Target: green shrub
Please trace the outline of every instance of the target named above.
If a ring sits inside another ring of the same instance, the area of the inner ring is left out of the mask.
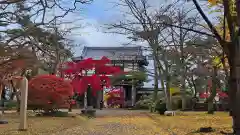
[[[149,108],[152,103],[152,99],[145,99],[141,100],[140,99],[137,103],[136,101],[135,108],[138,109],[149,109]]]
[[[163,115],[166,110],[167,112],[166,103],[161,100],[159,100],[156,104],[155,109],[159,114]]]
[[[152,102],[152,99],[153,95],[151,95],[145,96],[147,95],[142,96],[140,100],[135,104],[135,109],[150,109],[152,111],[157,111],[159,112],[159,108],[161,110],[160,112],[163,113],[162,111],[166,110],[166,105],[164,93],[159,93],[157,97],[158,97],[158,101],[155,103]],[[181,93],[180,92],[173,94],[173,96],[171,98],[172,104],[172,108],[173,110],[177,110],[182,108],[182,102]],[[191,98],[192,98],[191,94],[187,93],[186,96],[186,100],[187,106],[185,107],[190,108],[191,108]]]
[[[16,108],[18,103],[15,101],[9,101],[4,103],[6,104],[4,105],[6,109],[11,109]]]

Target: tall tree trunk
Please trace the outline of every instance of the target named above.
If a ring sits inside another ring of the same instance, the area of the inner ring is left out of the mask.
[[[161,81],[162,87],[164,88],[164,92],[166,93],[164,93],[166,100],[165,99],[166,103],[167,110],[172,110],[171,96],[170,89],[170,84],[171,78],[168,71],[169,66],[168,68],[168,63],[165,62],[165,66],[166,70],[162,71],[164,70],[160,69],[161,63],[160,65],[160,61],[157,61],[157,65],[159,69],[158,69],[160,74],[161,72],[164,77],[166,82],[165,84],[164,81],[162,78]],[[165,85],[165,89],[164,86]]]
[[[186,93],[185,82],[186,78],[185,71],[186,73],[184,60],[185,62],[184,53],[184,38],[182,26],[182,18],[180,14],[179,15],[180,34],[180,47],[181,57],[180,55],[181,68],[182,72],[181,70],[182,75],[181,86],[181,90],[182,110],[185,110],[186,108]]]
[[[88,106],[87,94],[88,94],[86,90],[84,93],[84,109],[87,110]]]
[[[69,104],[68,112],[72,112],[72,103]]]
[[[240,50],[238,46],[239,41],[237,41],[237,42],[230,45],[229,48],[229,52],[232,52],[230,53],[229,54],[229,59],[228,57],[230,68],[229,86],[229,102],[231,110],[230,111],[230,115],[232,116],[233,120],[233,128],[236,133],[236,135],[240,135],[240,98],[240,86],[239,88],[240,82],[240,59],[239,61],[240,55]]]
[[[156,58],[152,57],[154,58],[154,88],[153,99],[153,103],[155,103],[157,99],[158,91],[158,74],[157,69]]]
[[[164,72],[166,73],[164,73],[166,81],[166,96],[167,100],[166,107],[167,105],[167,110],[171,111],[172,109],[172,105],[171,94],[170,89],[171,85],[170,87],[171,83],[171,76],[169,74],[169,68],[168,61],[165,59],[164,59],[165,71]],[[165,56],[164,54],[164,58],[165,58],[167,58]],[[162,53],[165,54],[165,52]]]
[[[97,104],[96,102],[96,108],[99,109],[101,108],[101,100],[102,102],[101,96],[101,92],[103,91],[97,91],[97,102],[96,100]]]
[[[217,81],[217,70],[215,66],[213,70],[212,81],[211,94],[209,98],[207,99],[208,105],[208,114],[213,114],[214,112],[214,99],[216,95]]]
[[[162,73],[166,82],[166,89],[164,90],[166,90],[165,94],[166,92],[165,99],[166,97],[165,103],[166,101],[166,106],[168,110],[172,110],[172,107],[170,91],[170,83],[171,79],[169,75],[169,65],[167,59],[165,55],[166,52],[161,48],[159,46],[158,40],[154,41],[156,42],[153,41],[148,44],[152,45],[153,52],[153,56],[155,60],[159,75],[161,73]],[[165,69],[163,69],[163,67],[160,61],[158,53],[161,52],[163,56],[163,59],[161,59],[164,63]],[[161,79],[162,81],[162,78]]]
[[[197,97],[197,89],[193,76],[191,76],[191,80],[194,90],[194,97]]]
[[[89,84],[87,91],[87,104],[88,108],[93,106],[93,105],[92,102],[93,104],[92,99],[93,101],[92,96],[92,90],[90,85]]]
[[[185,78],[185,73],[183,73],[183,76],[181,90],[181,96],[182,100],[181,98],[182,102],[182,110],[186,110],[186,91]]]
[[[167,75],[166,80],[166,95],[167,99],[165,100],[167,100],[166,104],[168,112],[169,111],[173,110],[172,109],[171,95],[170,90],[170,80],[171,82],[170,77],[171,76]]]
[[[158,54],[158,50],[160,49],[155,49],[157,48],[154,49],[152,49],[157,51],[153,51],[153,54],[156,59],[156,63],[158,70],[159,73],[163,73],[161,74],[163,75],[166,82],[165,92],[166,104],[167,110],[172,110],[171,96],[170,89],[170,84],[171,78],[169,74],[169,67],[168,62],[166,58],[164,50],[161,50],[163,55],[163,58],[165,59],[162,59],[164,63],[165,69],[166,70],[164,70],[160,61],[157,54]]]
[[[14,98],[14,96],[16,96],[17,102],[17,112],[20,112],[20,96],[15,86],[14,85],[13,81],[11,80],[10,82],[13,90],[13,94],[12,92],[10,99],[13,100]]]
[[[233,123],[233,129],[236,133],[238,128],[239,130],[240,126],[240,117],[238,113],[237,112],[236,102],[238,95],[236,95],[237,87],[238,89],[237,84],[237,79],[235,77],[236,73],[237,72],[233,70],[233,68],[230,69],[229,85],[229,97],[230,113],[231,117],[232,115]],[[239,100],[240,98],[240,97],[238,98]],[[240,134],[240,131],[239,132]]]
[[[0,101],[2,101],[2,98],[1,97],[2,97],[4,85],[0,84],[0,97]],[[1,117],[2,113],[1,111],[0,115]]]
[[[3,115],[4,113],[5,108],[3,107],[5,107],[4,102],[5,104],[6,97],[5,99],[6,93],[5,87],[4,84],[2,88],[1,99],[1,110]]]
[[[158,79],[159,77],[158,81],[159,79],[161,83],[162,92],[163,90],[164,93],[165,98],[167,96],[166,91],[164,80],[161,78],[160,77],[161,74],[159,73]]]
[[[237,18],[237,27],[236,26],[233,22],[230,9],[230,2],[226,0],[223,1],[224,7],[224,11],[226,15],[230,32],[231,38],[232,43],[227,45],[228,49],[228,57],[230,68],[229,87],[230,87],[229,91],[229,95],[231,107],[233,122],[233,129],[236,135],[240,135],[240,89],[240,27],[240,0],[235,0],[234,6],[235,5],[236,6]],[[234,28],[238,28],[236,31]],[[224,51],[226,50],[225,48]]]

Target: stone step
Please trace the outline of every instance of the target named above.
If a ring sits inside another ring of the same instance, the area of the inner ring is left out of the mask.
[[[174,111],[165,111],[164,114],[166,116],[175,116],[176,114],[176,112]]]

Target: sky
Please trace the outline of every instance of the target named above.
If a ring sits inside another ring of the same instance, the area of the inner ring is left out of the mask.
[[[91,4],[82,6],[82,11],[81,11],[77,13],[68,15],[67,19],[71,20],[77,16],[83,18],[83,20],[78,22],[84,27],[79,29],[75,30],[71,36],[71,38],[75,40],[75,42],[81,44],[85,46],[120,46],[122,45],[131,42],[127,39],[127,35],[120,35],[116,34],[104,33],[104,24],[109,24],[110,22],[114,22],[119,21],[122,16],[123,12],[122,14],[119,10],[123,10],[123,8],[118,8],[120,7],[115,5],[116,1],[118,2],[118,0],[94,0]],[[152,3],[160,4],[162,3],[158,1],[162,1],[166,3],[166,0],[149,0],[151,4]],[[81,53],[81,49],[75,51],[75,55],[77,55]],[[170,1],[172,0],[167,0]]]
[[[111,1],[105,2],[108,0],[95,0],[92,4],[88,5],[86,5],[83,9],[82,18],[83,16],[84,20],[79,22],[83,22],[83,28],[81,28],[73,32],[73,35],[71,36],[75,41],[76,42],[80,43],[84,46],[121,46],[125,43],[128,43],[129,41],[126,36],[122,35],[105,33],[103,32],[103,28],[101,28],[104,24],[108,23],[112,20],[116,20],[120,18],[120,14],[117,10],[116,12],[116,7],[114,7],[114,4],[110,2]],[[75,56],[77,56],[81,54],[82,46],[81,47],[77,47],[75,51]],[[150,81],[146,83],[145,82],[144,87],[152,87],[153,81]],[[152,61],[149,61],[148,69],[153,68],[153,64]],[[154,78],[150,77],[148,79],[152,80]],[[78,33],[78,34],[74,34],[74,33]],[[83,33],[81,34],[79,35],[79,33]]]
[[[94,0],[92,4],[86,5],[84,5],[82,11],[79,12],[74,14],[68,15],[70,16],[66,17],[71,19],[76,17],[74,16],[79,16],[84,19],[80,21],[79,20],[79,25],[82,25],[82,28],[77,29],[73,31],[70,37],[71,38],[76,42],[74,43],[80,44],[84,46],[119,46],[123,44],[124,42],[128,42],[126,36],[114,34],[105,33],[103,32],[103,28],[104,24],[109,23],[110,20],[114,20],[117,16],[118,12],[113,9],[113,4],[106,2],[108,0]],[[82,47],[78,48],[80,49],[76,49],[75,54],[76,56],[81,54],[81,49]]]
[[[120,46],[122,45],[131,42],[127,39],[127,35],[112,34],[108,33],[104,33],[104,24],[107,24],[111,22],[115,22],[119,20],[121,20],[122,14],[119,10],[123,10],[121,6],[121,8],[115,4],[119,0],[94,0],[91,4],[83,5],[81,5],[81,11],[78,11],[65,17],[66,20],[74,22],[73,24],[67,24],[74,27],[79,26],[81,26],[81,28],[74,29],[69,37],[74,40],[76,44],[81,44],[81,46]],[[157,5],[170,3],[173,0],[148,0],[151,4],[155,6]],[[75,49],[75,55],[77,56],[81,54],[81,47]],[[194,6],[189,3],[189,7],[192,8],[190,7]],[[82,19],[79,21],[75,21],[79,19]]]
[[[104,24],[121,19],[122,15],[122,14],[116,6],[114,6],[113,2],[118,0],[94,0],[93,3],[86,5],[82,5],[81,11],[79,11],[75,13],[70,14],[64,18],[69,21],[71,21],[74,23],[67,24],[66,28],[67,27],[77,27],[82,26],[79,28],[75,28],[69,36],[69,38],[73,40],[76,44],[81,45],[74,48],[74,55],[77,56],[81,55],[81,53],[83,46],[120,46],[130,41],[127,39],[127,35],[123,35],[104,33],[104,29],[101,27],[105,25]],[[155,5],[164,3],[171,2],[171,0],[149,0],[149,2],[152,2],[154,6]],[[153,81],[149,81],[151,82],[145,83],[145,87],[152,87]],[[149,60],[149,66],[147,67],[148,69],[153,68],[153,62]],[[142,46],[145,43],[141,43]],[[153,79],[150,76],[149,79]]]

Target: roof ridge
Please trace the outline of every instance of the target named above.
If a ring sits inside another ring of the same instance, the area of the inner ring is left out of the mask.
[[[116,46],[112,47],[104,46],[98,46],[100,47],[96,46],[91,47],[93,46],[86,46],[83,48],[101,48],[99,49],[104,48],[104,49],[109,48],[141,48],[141,46],[124,46],[114,47]]]

